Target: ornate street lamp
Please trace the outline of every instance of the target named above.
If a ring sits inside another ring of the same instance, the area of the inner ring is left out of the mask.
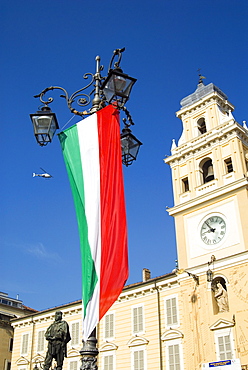
[[[112,67],[113,62],[115,57],[115,53],[114,53],[110,62],[109,70],[108,71],[108,75],[102,85],[102,89],[105,96],[107,102],[110,103],[115,102],[119,108],[123,108],[129,97],[133,85],[138,80],[123,73],[120,67],[120,62],[122,57],[122,53],[125,49],[124,47],[123,49],[119,49],[117,62],[114,63],[114,70]]]
[[[125,117],[123,120],[125,126],[122,130],[121,137],[122,160],[122,163],[126,166],[127,166],[131,165],[134,160],[136,160],[139,150],[139,149],[142,144],[132,133],[130,127],[129,127],[131,123],[127,123]]]
[[[34,132],[34,134],[38,143],[42,146],[44,146],[51,142],[56,131],[59,127],[55,113],[52,113],[51,108],[46,105],[34,114],[30,114],[31,119],[33,124]]]
[[[209,268],[207,271],[206,276],[207,274],[207,282],[212,282],[213,280],[213,273],[211,269]]]
[[[30,114],[36,139],[40,146],[44,146],[51,142],[56,131],[59,127],[55,113],[52,113],[48,105],[53,102],[53,98],[44,99],[45,94],[49,91],[54,90],[60,90],[64,93],[60,96],[66,100],[68,107],[73,114],[78,115],[84,118],[89,115],[92,114],[106,106],[106,104],[112,104],[116,109],[124,111],[130,124],[126,124],[121,135],[121,142],[123,162],[126,166],[130,165],[137,156],[141,142],[132,134],[129,127],[133,122],[130,114],[124,105],[128,101],[131,91],[136,79],[125,74],[120,67],[120,62],[125,48],[114,50],[110,64],[107,77],[102,77],[101,72],[104,66],[100,66],[100,57],[96,56],[96,70],[95,74],[87,73],[83,76],[86,79],[91,78],[90,82],[84,87],[76,91],[70,97],[66,90],[62,87],[57,86],[53,86],[46,88],[39,94],[34,96],[44,103],[40,110],[34,114]],[[86,108],[91,102],[91,108],[87,110],[77,110],[72,105],[76,102],[79,107]],[[94,89],[88,94],[84,91],[88,88],[93,85]],[[91,101],[91,95],[94,93],[93,99]],[[114,63],[114,68],[111,67]],[[113,61],[118,58],[116,62]]]

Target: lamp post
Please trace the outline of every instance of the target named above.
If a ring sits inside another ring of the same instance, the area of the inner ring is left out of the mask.
[[[55,133],[59,126],[55,113],[52,112],[49,106],[53,101],[52,97],[45,99],[45,95],[50,91],[57,90],[63,91],[60,97],[64,98],[71,113],[78,115],[84,118],[96,112],[110,104],[120,111],[124,112],[127,118],[123,118],[124,127],[120,135],[120,144],[122,151],[122,163],[126,166],[130,165],[136,160],[139,149],[142,144],[132,133],[130,126],[134,124],[131,116],[125,105],[129,98],[131,91],[136,79],[125,74],[120,67],[121,58],[125,48],[114,50],[108,70],[108,76],[102,77],[103,66],[100,65],[100,57],[96,56],[96,69],[95,74],[89,73],[84,74],[84,79],[90,79],[89,83],[69,96],[67,90],[59,86],[55,86],[47,87],[34,97],[38,98],[43,105],[36,113],[30,114],[37,143],[41,146],[45,146],[52,141]],[[83,343],[83,348],[79,351],[82,358],[81,370],[86,369],[97,370],[97,362],[96,358],[98,354],[96,334],[96,329],[94,329],[87,341]],[[93,92],[85,93],[90,86],[94,86]],[[74,107],[75,102],[81,109],[79,110]],[[91,107],[87,110],[86,108],[91,102]],[[93,99],[90,98],[93,93]]]
[[[46,101],[44,97],[46,93],[53,90],[62,90],[61,97],[65,99],[68,107],[71,112],[84,118],[96,112],[104,107],[108,104],[112,104],[116,109],[124,111],[127,117],[123,119],[125,126],[120,136],[122,152],[122,163],[128,167],[136,159],[139,149],[142,144],[131,132],[130,126],[134,124],[130,114],[125,105],[129,98],[131,91],[136,79],[124,73],[120,67],[121,58],[125,48],[114,50],[110,63],[107,76],[102,78],[101,73],[104,67],[100,65],[100,57],[96,56],[96,70],[95,74],[89,73],[84,74],[84,79],[91,78],[90,82],[82,88],[76,91],[70,96],[64,88],[59,86],[53,86],[46,88],[34,97],[39,98],[43,106],[35,113],[30,115],[33,124],[34,134],[37,141],[40,146],[44,146],[51,142],[56,131],[59,127],[55,113],[52,113],[49,104],[53,102],[53,98],[49,97]],[[91,103],[91,107],[87,110],[76,110],[72,104],[76,102],[79,107],[84,108]],[[89,94],[85,92],[91,86],[95,87]],[[92,101],[91,96],[94,92]]]

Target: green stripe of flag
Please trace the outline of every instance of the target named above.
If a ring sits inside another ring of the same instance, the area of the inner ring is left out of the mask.
[[[85,213],[85,201],[84,186],[82,166],[79,146],[77,126],[75,125],[59,134],[59,138],[62,148],[64,158],[72,191],[78,224],[80,241],[82,268],[83,303],[84,305],[84,315],[85,317],[87,304],[91,298],[98,279],[88,239],[88,230],[87,221]]]

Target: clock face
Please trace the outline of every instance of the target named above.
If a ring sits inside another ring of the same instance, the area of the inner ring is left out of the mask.
[[[203,221],[203,222],[200,229],[200,236],[203,242],[207,245],[211,246],[220,243],[221,241],[224,237],[226,233],[226,223],[222,217],[218,215],[212,215]]]

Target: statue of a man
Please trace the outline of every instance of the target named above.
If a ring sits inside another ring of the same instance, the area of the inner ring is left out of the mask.
[[[55,314],[55,321],[50,325],[46,331],[45,336],[46,340],[48,340],[48,348],[44,364],[44,370],[49,370],[52,362],[53,358],[55,359],[57,364],[56,369],[61,370],[62,369],[64,357],[67,357],[67,344],[71,339],[69,331],[69,327],[66,321],[62,321],[62,312],[58,310]]]

